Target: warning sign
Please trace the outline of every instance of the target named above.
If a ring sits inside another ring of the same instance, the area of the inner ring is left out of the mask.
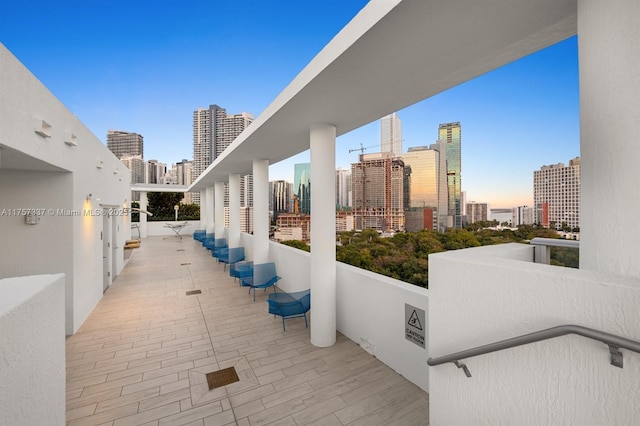
[[[425,348],[425,311],[419,308],[406,304],[405,305],[405,338],[411,341],[420,347]]]

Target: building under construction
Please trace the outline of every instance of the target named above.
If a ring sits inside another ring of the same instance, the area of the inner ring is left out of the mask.
[[[403,231],[405,218],[404,210],[409,192],[408,184],[409,180],[403,161],[390,152],[369,154],[361,154],[358,162],[351,165],[352,175],[353,215],[356,229],[365,229],[369,228],[384,231]]]

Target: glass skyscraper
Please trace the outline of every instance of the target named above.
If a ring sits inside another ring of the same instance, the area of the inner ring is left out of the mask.
[[[447,163],[440,160],[440,148],[438,144],[428,146],[410,147],[407,152],[401,156],[405,164],[405,168],[410,167],[411,173],[410,182],[410,202],[407,206],[410,212],[418,211],[422,215],[422,209],[430,209],[432,213],[430,229],[443,230],[446,226],[446,219],[448,212],[446,192],[446,183],[442,185],[445,176],[441,172],[442,165]],[[418,230],[424,228],[417,225],[412,225],[411,230]],[[420,229],[413,229],[416,226]]]
[[[310,207],[311,200],[310,197],[311,191],[310,168],[310,163],[294,164],[294,213],[307,214],[311,214]]]
[[[438,139],[446,143],[446,159],[447,181],[448,203],[448,227],[462,228],[461,180],[461,127],[459,122],[448,123],[440,124],[439,128]]]
[[[401,121],[396,112],[384,117],[380,121],[380,130],[381,152],[392,152],[396,156],[402,156],[402,128]]]

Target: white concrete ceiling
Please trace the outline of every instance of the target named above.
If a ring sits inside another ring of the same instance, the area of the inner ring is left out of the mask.
[[[328,123],[336,126],[338,136],[383,117],[576,34],[577,0],[372,0],[296,77],[265,110],[197,180],[189,189],[196,191],[212,186],[214,181],[227,181],[230,173],[251,174],[253,159],[264,159],[273,164],[309,149],[309,126],[315,123]]]

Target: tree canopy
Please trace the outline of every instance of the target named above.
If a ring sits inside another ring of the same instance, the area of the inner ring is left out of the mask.
[[[428,258],[429,254],[458,249],[514,242],[525,242],[535,237],[558,238],[556,230],[529,225],[521,226],[516,229],[490,229],[475,225],[462,229],[450,229],[445,232],[426,230],[415,232],[398,233],[388,238],[383,238],[376,230],[370,229],[342,232],[337,235],[336,261],[345,263],[423,287],[428,287]],[[551,264],[561,266],[578,267],[578,253],[576,249],[553,248],[551,252]],[[283,244],[309,251],[310,247],[306,243],[299,241],[288,241]],[[489,226],[498,225],[489,222]]]
[[[179,205],[178,216],[178,220],[198,220],[200,217],[200,209],[198,205],[194,204],[182,204],[180,203],[184,197],[184,193],[178,192],[147,192],[148,204],[147,210],[154,215],[148,218],[149,221],[173,221],[175,217],[174,205]]]

